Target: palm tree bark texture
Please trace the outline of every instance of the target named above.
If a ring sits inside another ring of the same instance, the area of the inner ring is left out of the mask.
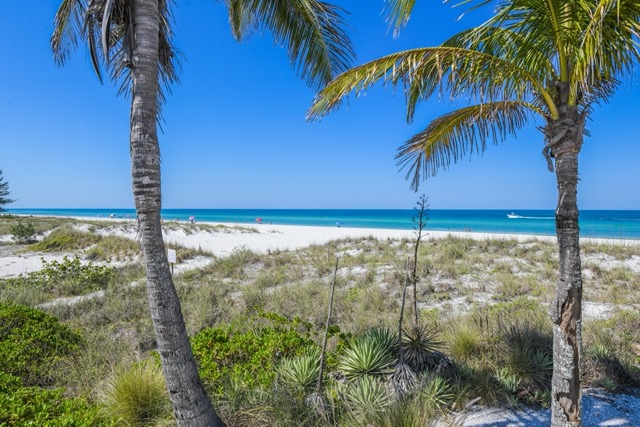
[[[581,315],[582,287],[577,196],[578,168],[578,156],[582,145],[585,120],[585,115],[578,112],[577,108],[567,105],[570,86],[566,83],[556,83],[559,119],[548,121],[545,131],[549,141],[555,142],[551,149],[551,155],[555,158],[558,198],[556,213],[556,229],[559,251],[559,273],[556,294],[551,308],[554,336],[553,340],[554,366],[552,381],[552,426],[581,426],[581,391],[580,386],[581,340]]]
[[[157,0],[134,0],[134,40],[132,74],[133,91],[132,96],[130,145],[132,164],[132,182],[135,204],[139,220],[141,242],[146,268],[148,297],[149,305],[164,375],[178,426],[223,426],[204,390],[198,375],[196,364],[190,348],[190,343],[182,315],[180,304],[170,272],[162,236],[160,211],[161,206],[160,158],[157,134],[158,53],[160,15]]]

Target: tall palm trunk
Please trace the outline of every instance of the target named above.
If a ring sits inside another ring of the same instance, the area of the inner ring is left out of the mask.
[[[182,315],[180,305],[170,272],[162,236],[160,212],[161,206],[160,159],[156,125],[157,120],[159,20],[158,0],[133,0],[134,15],[133,88],[131,111],[131,123],[130,146],[132,162],[132,183],[135,203],[139,221],[141,241],[146,269],[149,306],[166,383],[178,426],[224,426],[223,422],[217,416],[201,384]]]
[[[556,229],[559,251],[559,273],[557,289],[551,310],[554,335],[553,345],[554,365],[552,381],[552,426],[581,426],[581,405],[580,368],[582,347],[581,322],[582,286],[577,198],[578,166],[578,156],[582,143],[585,118],[575,107],[567,106],[568,92],[568,85],[558,83],[559,110],[560,116],[558,120],[549,122],[546,129],[548,140],[552,141],[551,154],[555,157],[558,192],[558,202],[556,210]]]

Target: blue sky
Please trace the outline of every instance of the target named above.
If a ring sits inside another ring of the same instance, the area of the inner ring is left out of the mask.
[[[160,138],[163,167],[163,208],[412,208],[418,198],[393,160],[398,146],[434,118],[454,107],[449,102],[421,104],[413,124],[406,124],[404,98],[391,88],[377,87],[316,123],[305,122],[305,114],[315,94],[293,72],[284,49],[274,44],[269,34],[256,34],[241,45],[232,38],[222,1],[179,1],[175,11],[175,43],[184,55],[180,85],[174,86],[163,113],[165,121]],[[58,1],[48,0],[7,1],[0,17],[0,37],[3,41],[3,60],[0,69],[0,167],[16,201],[8,208],[132,208],[128,138],[129,99],[116,96],[117,88],[107,80],[102,86],[93,72],[86,47],[81,45],[64,68],[55,66],[48,43]],[[484,155],[466,158],[422,184],[419,193],[426,193],[433,209],[554,209],[556,201],[556,183],[541,154],[542,138],[533,124],[516,138],[488,148]],[[640,121],[637,80],[624,85],[608,104],[596,108],[587,125],[593,136],[586,138],[580,162],[579,206],[583,209],[640,209],[640,168],[635,167],[640,155]],[[391,37],[383,17],[383,1],[345,1],[340,2],[351,11],[349,18],[358,64],[398,50],[435,44],[485,18],[480,11],[455,21],[461,11],[436,2],[418,2],[412,18],[398,40]]]

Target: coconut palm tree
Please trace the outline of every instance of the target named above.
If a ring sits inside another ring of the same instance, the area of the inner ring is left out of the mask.
[[[479,0],[474,6],[497,4],[493,17],[479,27],[457,34],[439,46],[415,49],[391,54],[344,72],[318,94],[309,113],[309,119],[316,119],[337,107],[342,99],[352,91],[360,94],[379,81],[393,85],[403,84],[406,99],[408,121],[413,119],[417,103],[445,91],[453,98],[471,99],[473,104],[433,119],[425,129],[412,137],[399,148],[397,164],[408,168],[407,178],[412,178],[412,188],[417,188],[422,174],[425,179],[468,153],[484,151],[488,142],[499,142],[514,134],[535,118],[541,118],[545,126],[540,127],[545,143],[543,153],[552,172],[555,166],[558,191],[556,214],[556,229],[559,252],[559,274],[556,294],[551,309],[554,328],[554,370],[552,382],[552,426],[575,426],[581,424],[580,357],[581,353],[581,307],[582,289],[577,198],[578,160],[585,132],[585,121],[595,103],[606,99],[616,87],[618,81],[632,70],[638,59],[637,35],[640,29],[640,3],[634,0]],[[415,0],[389,0],[396,27],[407,22]]]
[[[120,91],[131,95],[130,130],[130,148],[132,163],[132,185],[146,270],[149,305],[163,370],[177,423],[181,426],[219,426],[224,425],[215,412],[201,384],[166,256],[161,227],[161,200],[160,157],[157,130],[159,108],[164,100],[164,90],[177,81],[176,70],[178,55],[172,43],[172,29],[171,0],[62,0],[55,19],[55,26],[51,41],[55,59],[62,65],[79,41],[87,43],[95,70],[102,81],[102,72],[106,71],[113,80],[121,84]],[[232,33],[240,40],[251,29],[266,27],[278,42],[288,46],[289,55],[301,75],[311,82],[326,83],[336,74],[346,68],[353,55],[353,51],[345,31],[341,8],[316,0],[228,0]]]

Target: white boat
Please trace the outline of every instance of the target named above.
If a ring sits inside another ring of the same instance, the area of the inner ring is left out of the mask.
[[[517,218],[521,217],[514,212],[512,212],[506,215],[508,216],[506,217],[511,218]]]

